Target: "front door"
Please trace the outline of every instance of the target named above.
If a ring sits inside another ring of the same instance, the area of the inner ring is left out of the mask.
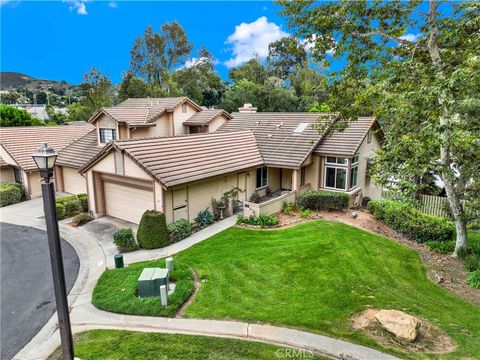
[[[188,207],[187,192],[187,188],[180,188],[182,189],[174,190],[173,193],[173,217],[174,221],[176,221],[182,219],[187,219],[188,221]]]

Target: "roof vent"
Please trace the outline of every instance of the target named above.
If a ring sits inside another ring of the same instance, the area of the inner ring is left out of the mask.
[[[270,140],[272,138],[272,134],[267,134],[267,136]]]
[[[305,129],[309,126],[309,123],[300,123],[294,130],[293,132],[296,133],[303,133]]]
[[[257,108],[252,106],[252,104],[250,103],[245,103],[242,108],[238,108],[238,111],[242,113],[255,113],[257,112]]]
[[[260,125],[260,121],[256,121],[255,124],[255,126],[259,126]]]

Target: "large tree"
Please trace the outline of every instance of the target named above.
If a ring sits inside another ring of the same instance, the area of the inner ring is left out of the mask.
[[[7,105],[0,105],[0,127],[8,127],[31,126],[42,126],[46,125],[44,121],[38,118],[34,117],[24,109],[20,109]]]
[[[337,58],[344,56],[347,62],[343,75],[351,78],[372,80],[372,85],[365,94],[359,94],[359,100],[372,95],[376,98],[375,113],[387,122],[385,145],[377,167],[377,179],[384,181],[395,179],[415,187],[413,179],[422,171],[434,170],[442,178],[456,225],[456,241],[455,254],[467,245],[466,223],[469,217],[469,210],[477,207],[478,199],[480,160],[479,154],[480,64],[480,6],[478,2],[465,2],[449,3],[430,0],[428,4],[418,1],[344,1],[320,3],[312,1],[295,1],[279,0],[284,15],[288,17],[289,25],[296,30],[297,35],[314,43],[313,55],[322,60],[332,48]],[[348,121],[359,115],[351,112],[354,107],[345,106],[335,109]]]
[[[267,60],[268,65],[271,74],[284,80],[288,80],[291,75],[298,70],[308,65],[307,51],[306,50],[305,44],[296,38],[292,37],[284,37],[269,44]]]

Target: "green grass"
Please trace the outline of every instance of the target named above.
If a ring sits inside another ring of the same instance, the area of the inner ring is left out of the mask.
[[[194,301],[186,310],[185,316],[202,318],[231,319],[293,327],[348,340],[381,349],[372,339],[351,328],[351,317],[369,307],[401,310],[428,320],[448,333],[458,344],[458,350],[444,357],[454,359],[461,357],[477,358],[480,353],[480,309],[427,280],[425,266],[416,252],[389,239],[336,222],[314,221],[283,230],[264,231],[239,228],[230,228],[188,249],[177,256],[175,261],[194,267],[202,281],[200,290]],[[144,314],[154,315],[153,310],[143,307]],[[388,350],[404,357],[414,357],[394,350]],[[155,266],[153,262],[145,262],[141,266]],[[424,353],[416,357],[428,357]]]
[[[162,307],[158,297],[144,298],[137,297],[137,280],[144,267],[165,267],[165,260],[160,260],[131,264],[127,268],[106,270],[101,276],[94,290],[92,301],[95,306],[102,309],[114,312],[135,315],[161,316],[170,317],[174,316],[182,304],[190,297],[194,290],[193,277],[191,270],[188,267],[177,262],[173,271],[169,278],[177,284],[174,292],[168,296],[168,307]]]
[[[247,359],[279,359],[278,354],[285,354],[286,349],[271,345],[257,342],[220,338],[174,334],[147,333],[113,330],[93,330],[75,335],[75,356],[85,360],[129,360],[134,359],[149,360],[196,359],[200,360],[209,359],[230,359],[234,360]],[[57,349],[49,358],[49,360],[58,360],[62,359],[60,349]],[[321,359],[309,353],[307,359]]]

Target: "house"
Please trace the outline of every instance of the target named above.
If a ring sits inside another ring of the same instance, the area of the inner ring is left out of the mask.
[[[32,156],[33,153],[42,142],[46,142],[56,150],[59,151],[92,130],[92,125],[84,122],[79,122],[66,125],[54,126],[28,127],[16,127],[0,128],[0,156],[1,160],[0,175],[1,182],[9,182],[14,181],[23,184],[25,192],[26,199],[41,196],[41,188],[40,175]]]
[[[368,175],[368,161],[380,147],[381,133],[375,118],[363,117],[353,122],[342,132],[319,132],[316,126],[320,113],[259,113],[249,105],[230,115],[221,110],[206,110],[185,98],[130,99],[116,107],[101,110],[90,120],[97,128],[60,152],[58,163],[64,167],[73,166],[85,177],[90,209],[95,216],[109,215],[137,223],[146,209],[154,209],[165,213],[168,223],[184,218],[193,222],[199,211],[212,206],[212,199],[219,200],[224,193],[235,188],[239,190],[238,199],[247,215],[278,211],[284,201],[292,201],[301,192],[312,188],[349,193],[351,205],[359,205],[363,197],[377,198],[381,190],[372,183]],[[259,204],[249,200],[254,192],[263,198]],[[93,147],[97,153],[92,158],[87,150]]]
[[[199,133],[212,132],[229,120],[232,116],[223,110],[210,110],[202,107],[185,97],[169,97],[165,98],[131,98],[114,107],[102,108],[92,116],[89,122],[94,126],[93,130],[74,143],[60,151],[55,172],[57,191],[67,192],[75,194],[87,192],[87,186],[86,177],[79,174],[79,169],[98,153],[102,150],[105,145],[111,141],[160,136],[175,136],[193,133]]]

